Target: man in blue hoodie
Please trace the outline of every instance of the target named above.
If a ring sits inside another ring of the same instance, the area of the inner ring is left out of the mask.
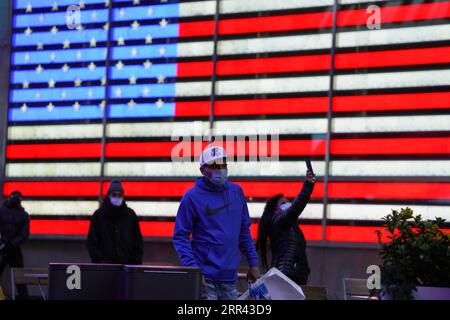
[[[200,157],[200,170],[203,176],[197,179],[194,187],[187,191],[182,199],[178,210],[173,238],[174,246],[183,265],[201,268],[203,275],[203,287],[202,298],[210,300],[237,300],[237,269],[241,261],[240,250],[246,257],[249,265],[248,278],[250,282],[255,282],[259,276],[259,261],[250,231],[250,218],[244,194],[240,186],[231,182],[227,181],[227,172],[226,153],[223,148],[216,146],[210,146],[203,151]]]

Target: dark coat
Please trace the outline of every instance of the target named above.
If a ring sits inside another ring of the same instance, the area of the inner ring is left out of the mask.
[[[3,205],[0,206],[0,227],[1,241],[8,247],[17,247],[24,242],[28,238],[29,234],[29,216],[27,212],[21,206],[17,207],[10,206],[7,200]]]
[[[303,233],[299,227],[297,220],[309,201],[314,186],[314,182],[305,181],[302,189],[293,202],[290,208],[286,212],[278,213],[274,213],[269,228],[269,236],[272,253],[272,265],[288,276],[297,283],[302,285],[306,284],[310,271],[306,253],[306,241]]]
[[[132,264],[142,264],[143,252],[143,241],[137,216],[133,210],[126,205],[125,200],[121,207],[116,207],[111,204],[107,196],[102,205],[92,216],[87,241],[87,245],[92,262],[97,263]]]

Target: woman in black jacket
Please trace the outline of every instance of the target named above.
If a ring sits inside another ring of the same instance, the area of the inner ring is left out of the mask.
[[[260,254],[263,265],[268,269],[267,256],[267,240],[269,241],[272,255],[271,266],[275,267],[278,269],[298,284],[302,285],[306,284],[310,271],[306,254],[306,241],[297,221],[299,216],[307,205],[313,190],[315,180],[313,171],[307,171],[306,177],[301,191],[291,204],[282,194],[278,194],[268,199],[262,216],[259,225],[258,232],[257,247]]]

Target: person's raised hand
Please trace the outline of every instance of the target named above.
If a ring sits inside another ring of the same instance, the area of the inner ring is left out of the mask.
[[[315,182],[315,175],[312,171],[308,170],[307,169],[306,176],[306,180],[310,182]]]

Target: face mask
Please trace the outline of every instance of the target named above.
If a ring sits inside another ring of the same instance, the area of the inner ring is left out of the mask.
[[[227,169],[220,169],[218,170],[214,170],[212,171],[210,177],[209,175],[209,180],[213,185],[218,186],[223,186],[227,180],[227,177],[228,173]]]
[[[123,198],[121,197],[110,197],[110,201],[113,206],[119,207],[121,206],[123,202]]]
[[[279,209],[280,207],[280,210],[284,211],[288,210],[291,206],[291,203],[289,202],[285,202],[287,203],[282,203],[284,204],[280,205]]]

